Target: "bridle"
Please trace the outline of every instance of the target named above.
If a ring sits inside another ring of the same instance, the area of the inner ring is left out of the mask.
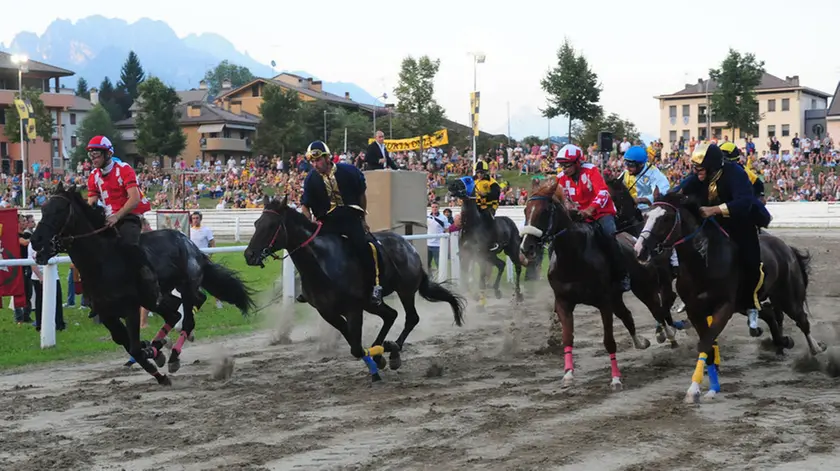
[[[660,201],[652,203],[651,207],[658,206],[672,209],[675,213],[675,221],[666,237],[654,247],[653,252],[656,256],[662,253],[667,249],[672,249],[697,237],[702,231],[706,224],[710,221],[718,228],[725,237],[729,238],[729,234],[723,229],[714,217],[704,218],[699,226],[691,233],[669,244],[669,242],[682,221],[679,209],[675,206],[669,203]],[[650,230],[642,230],[639,237],[647,240]]]
[[[543,246],[552,242],[558,237],[567,231],[568,227],[552,234],[548,232],[554,227],[556,213],[553,199],[548,196],[536,195],[528,198],[526,203],[533,201],[544,201],[547,203],[549,215],[549,221],[545,231],[541,231],[542,235],[538,237],[533,234],[525,234],[525,236],[530,235],[533,237],[537,237],[537,244]]]
[[[56,194],[51,196],[51,199],[54,198],[65,200],[68,204],[68,211],[64,222],[51,238],[50,243],[53,249],[56,253],[67,252],[74,240],[89,237],[103,232],[109,229],[117,230],[112,226],[105,225],[99,228],[80,235],[68,235],[62,236],[67,229],[71,222],[76,210],[72,201],[65,196]]]
[[[269,244],[260,252],[260,261],[261,265],[266,258],[270,257],[276,260],[283,260],[290,257],[294,253],[310,244],[318,235],[322,228],[323,223],[319,221],[316,222],[316,228],[312,235],[297,247],[291,250],[286,249],[287,253],[281,258],[274,253],[278,250],[273,249],[282,229],[285,227],[285,216],[278,212],[270,209],[263,210],[263,214],[271,214],[276,215],[279,219],[278,227],[277,227]]]

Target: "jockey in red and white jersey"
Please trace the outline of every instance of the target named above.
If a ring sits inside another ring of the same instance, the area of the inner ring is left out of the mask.
[[[558,152],[556,160],[560,168],[560,172],[557,177],[558,185],[562,187],[568,199],[576,204],[579,211],[586,221],[596,223],[599,229],[608,241],[608,250],[616,281],[620,280],[622,289],[627,292],[630,288],[630,281],[618,243],[615,238],[616,230],[615,216],[616,210],[603,177],[595,165],[583,162],[583,152],[581,148],[571,144],[567,144]]]
[[[113,160],[113,146],[106,136],[94,136],[86,147],[94,168],[88,179],[88,203],[93,206],[101,201],[105,209],[107,226],[115,227],[120,233],[119,241],[125,248],[131,263],[138,266],[140,278],[138,284],[160,305],[162,299],[157,278],[145,252],[140,245],[140,235],[142,231],[141,215],[150,210],[150,203],[142,194],[138,186],[136,174],[129,164]]]

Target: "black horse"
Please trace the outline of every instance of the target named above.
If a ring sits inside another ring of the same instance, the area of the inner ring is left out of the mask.
[[[646,215],[646,223],[635,247],[637,258],[648,263],[653,255],[671,247],[678,251],[680,263],[677,289],[686,306],[689,318],[700,338],[697,349],[699,358],[685,399],[691,403],[698,399],[705,366],[708,366],[710,389],[706,396],[712,398],[721,391],[717,376],[721,357],[715,342],[738,307],[736,303],[741,273],[737,260],[736,246],[713,218],[702,219],[696,200],[678,193],[671,193],[660,198]],[[827,348],[811,336],[806,301],[810,256],[788,245],[775,236],[763,232],[759,237],[764,276],[762,289],[756,295],[763,301],[769,298],[771,306],[764,305],[758,315],[768,324],[778,354],[793,346],[793,339],[783,335],[782,324],[785,313],[793,320],[805,336],[812,355],[816,355]]]
[[[280,250],[286,249],[300,274],[304,296],[326,321],[338,330],[349,344],[353,357],[365,360],[374,382],[381,380],[378,369],[388,365],[381,353],[389,352],[390,368],[396,371],[401,365],[400,353],[409,334],[420,321],[415,305],[415,296],[418,292],[425,300],[446,302],[451,306],[456,325],[461,326],[463,320],[464,300],[440,284],[433,282],[423,268],[420,257],[413,245],[399,235],[389,231],[381,231],[374,234],[383,249],[380,280],[384,296],[396,292],[406,311],[405,327],[395,342],[385,340],[399,313],[384,302],[378,306],[370,302],[368,289],[363,284],[362,268],[347,241],[335,235],[320,234],[321,224],[309,221],[303,214],[288,206],[286,199],[271,200],[255,224],[255,231],[244,254],[246,263],[251,266],[262,266],[265,259]],[[362,324],[363,310],[383,318],[383,325],[371,348],[366,350],[362,345]]]
[[[499,216],[494,218],[495,231],[491,231],[487,223],[481,216],[475,196],[469,194],[465,184],[460,178],[449,184],[449,192],[454,196],[461,199],[459,251],[460,266],[462,274],[461,279],[466,280],[466,275],[476,261],[479,266],[479,300],[482,307],[485,301],[484,294],[486,287],[487,270],[491,265],[496,267],[497,273],[493,286],[495,298],[501,300],[502,294],[499,288],[506,264],[504,260],[499,258],[498,254],[504,252],[514,265],[515,273],[515,300],[520,303],[523,299],[520,286],[520,280],[523,263],[520,253],[520,235],[516,225],[509,217]],[[495,233],[495,238],[490,236]],[[495,250],[491,250],[496,245]]]
[[[176,230],[161,230],[142,233],[140,241],[158,277],[161,293],[167,293],[160,305],[155,305],[146,292],[138,286],[134,273],[138,268],[130,264],[121,247],[117,230],[105,225],[105,209],[88,205],[73,185],[65,190],[60,183],[54,193],[41,209],[42,217],[31,239],[38,263],[43,264],[60,252],[67,252],[85,282],[85,293],[102,323],[110,332],[114,342],[120,345],[150,374],[162,385],[171,385],[169,377],[160,373],[150,359],[162,367],[166,359],[161,350],[165,343],[166,336],[181,318],[178,308],[182,303],[184,315],[182,331],[170,355],[169,372],[174,374],[180,367],[180,354],[184,341],[190,337],[195,326],[194,312],[207,300],[202,288],[220,300],[235,305],[245,315],[254,305],[250,290],[234,272],[213,262],[194,245],[187,236]],[[158,313],[164,318],[165,324],[151,343],[140,342],[139,311],[141,306]],[[181,294],[180,299],[170,293],[176,288]]]
[[[573,310],[579,304],[594,306],[600,311],[604,330],[604,345],[610,357],[612,374],[611,386],[615,391],[622,388],[616,357],[617,348],[613,331],[613,315],[619,318],[627,329],[637,349],[647,349],[651,343],[642,336],[637,335],[632,314],[623,302],[623,292],[619,282],[613,279],[604,235],[591,224],[580,222],[578,212],[567,209],[562,188],[558,189],[557,179],[550,179],[531,195],[525,207],[525,217],[527,224],[523,229],[522,249],[525,256],[532,259],[540,242],[550,244],[550,259],[548,279],[555,296],[555,311],[561,323],[565,357],[565,367],[564,384],[569,387],[574,381],[574,364],[572,355],[574,335]],[[640,263],[628,264],[632,290],[651,310],[657,320],[668,326],[669,338],[674,339],[669,311],[657,304],[656,273],[652,270],[644,270]],[[632,262],[634,258],[631,247],[625,241],[621,246],[626,259]]]

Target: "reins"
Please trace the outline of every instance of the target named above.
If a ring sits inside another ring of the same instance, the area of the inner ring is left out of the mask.
[[[62,235],[67,229],[75,213],[74,203],[67,197],[63,195],[55,194],[50,197],[62,199],[68,202],[69,210],[64,223],[59,230],[53,237],[52,243],[58,247],[62,246],[62,241],[71,243],[75,240],[90,237],[101,233],[109,229],[117,230],[112,226],[105,225],[89,232],[78,235]],[[117,233],[119,235],[118,230]]]
[[[275,231],[270,243],[262,252],[263,260],[269,256],[276,260],[283,260],[289,257],[294,253],[310,244],[318,235],[323,227],[323,223],[320,221],[316,221],[316,228],[312,235],[296,248],[291,250],[286,250],[287,253],[282,257],[277,256],[273,248],[281,231],[285,226],[285,218],[278,212],[270,209],[266,209],[262,212],[276,215],[280,220],[277,228]]]
[[[674,233],[680,225],[682,221],[679,209],[675,206],[666,202],[655,202],[650,206],[657,206],[666,207],[674,210],[675,214],[675,220],[671,229],[661,243],[657,244],[657,248],[660,252],[664,249],[674,248],[697,237],[702,231],[707,223],[711,221],[726,238],[731,238],[725,230],[714,217],[704,218],[699,226],[692,232],[669,245],[668,244]],[[650,234],[650,230],[646,230],[641,232],[640,237],[645,233]]]

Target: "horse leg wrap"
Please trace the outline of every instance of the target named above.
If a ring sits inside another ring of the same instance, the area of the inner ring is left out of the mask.
[[[377,346],[373,346],[369,349],[366,349],[365,352],[366,356],[372,357],[376,356],[381,355],[385,352],[384,347],[380,345],[375,345]]]
[[[699,354],[694,373],[693,372],[692,378],[692,382],[699,384],[701,384],[704,376],[704,368],[706,365],[707,355],[705,352]]]
[[[363,356],[363,360],[367,366],[371,375],[374,376],[378,374],[378,368],[375,361],[373,359],[370,355]]]
[[[612,377],[619,377],[621,376],[620,371],[617,364],[616,353],[612,353],[608,356],[610,357],[611,371]]]
[[[375,244],[369,241],[369,246],[371,247],[371,251],[373,258],[374,262],[375,284],[376,286],[380,286],[380,271],[377,248]]]
[[[720,387],[717,368],[716,364],[712,364],[708,366],[708,374],[709,378],[710,390],[716,393],[720,393]]]
[[[564,370],[569,371],[574,369],[573,356],[572,352],[573,348],[570,346],[564,347],[564,358],[565,366]]]
[[[713,361],[714,364],[719,366],[721,362],[720,357],[720,353],[719,346],[716,339],[713,345],[713,352],[714,356]],[[713,322],[713,316],[707,316],[707,323],[710,327]]]
[[[172,329],[172,326],[171,326],[167,323],[160,329],[154,338],[153,341],[158,341],[164,339],[169,333]]]
[[[181,332],[178,339],[172,349],[172,350],[176,351],[180,353],[184,344],[188,337],[188,335],[185,331],[181,331]]]

